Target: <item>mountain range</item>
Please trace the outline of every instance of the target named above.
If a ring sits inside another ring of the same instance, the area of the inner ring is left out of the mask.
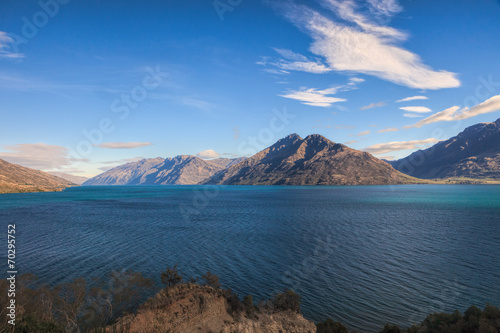
[[[500,179],[500,118],[494,122],[488,123],[480,123],[467,128],[456,136],[444,141],[439,142],[428,149],[416,151],[407,157],[396,161],[389,161],[395,169],[412,176],[425,179],[434,179],[458,177],[479,179],[484,178]]]
[[[88,178],[86,177],[73,175],[61,172],[46,172],[49,174],[66,180],[78,185],[80,185],[84,182],[90,178]]]
[[[206,184],[235,185],[358,185],[381,184],[400,184],[417,183],[421,181],[397,171],[387,163],[374,157],[368,153],[359,151],[338,143],[335,143],[320,135],[314,134],[302,139],[298,134],[292,134],[280,140],[270,147],[241,162],[219,172],[203,183]]]
[[[195,156],[187,155],[180,155],[173,158],[162,158],[144,159],[137,162],[128,163],[111,169],[103,173],[84,182],[83,185],[182,185],[197,184],[218,172],[244,159],[244,158],[229,159],[225,158],[219,158],[211,160],[204,160]]]
[[[428,149],[416,151],[407,157],[394,161],[383,161],[367,153],[333,142],[322,136],[315,134],[302,138],[296,134],[292,134],[278,141],[273,145],[248,158],[221,158],[206,160],[190,155],[181,155],[171,158],[151,158],[118,166],[90,179],[59,173],[50,174],[0,160],[0,193],[47,191],[61,190],[69,186],[82,183],[86,185],[177,185],[200,184],[237,185],[352,185],[428,183],[430,179],[447,179],[464,178],[483,179],[494,182],[500,180],[500,118],[494,122],[477,124],[467,128],[456,136],[436,144]]]
[[[419,183],[423,181],[398,172],[387,163],[374,157],[368,153],[355,150],[341,144],[335,143],[319,135],[311,135],[303,139],[295,133],[280,140],[270,147],[249,158],[203,160],[195,156],[183,155],[172,158],[162,159],[147,159],[119,166],[86,181],[83,185],[145,185],[196,184],[253,185],[349,185],[374,184],[396,184]]]
[[[37,170],[32,169],[11,163],[4,160],[0,159],[0,193],[38,192],[53,191],[58,191],[75,184],[74,183],[59,177]]]

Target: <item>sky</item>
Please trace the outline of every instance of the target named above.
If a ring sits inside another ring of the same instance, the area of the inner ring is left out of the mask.
[[[293,132],[303,137],[316,133],[353,148],[369,152],[380,158],[397,159],[451,137],[475,123],[496,121],[500,116],[500,1],[496,0],[417,0],[275,0],[104,1],[92,0],[0,1],[0,159],[45,171],[56,171],[85,176],[93,176],[120,164],[147,158],[195,155],[205,158],[249,156]]]

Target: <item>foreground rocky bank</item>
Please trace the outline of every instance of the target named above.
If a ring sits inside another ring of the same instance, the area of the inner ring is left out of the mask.
[[[241,303],[234,294],[227,290],[223,290],[208,286],[186,283],[163,290],[140,307],[136,314],[127,315],[116,324],[108,328],[109,333],[118,328],[130,332],[183,332],[188,333],[193,332],[217,332],[230,333],[234,332],[249,333],[278,333],[282,332],[299,333],[311,333],[316,332],[316,324],[303,318],[298,308],[292,306],[294,294],[290,294],[287,299],[286,294],[282,294],[283,301],[280,306],[276,300],[263,303],[258,306],[248,303]]]
[[[166,287],[147,299],[156,288],[152,280],[145,278],[140,273],[127,270],[113,271],[109,275],[93,279],[92,286],[87,286],[87,279],[77,278],[72,282],[49,286],[30,274],[20,275],[16,282],[15,327],[4,320],[0,322],[0,332],[41,333],[87,332],[98,333],[189,333],[193,332],[252,333],[350,333],[343,324],[329,319],[321,323],[316,324],[304,318],[300,312],[300,296],[291,290],[276,294],[271,299],[255,303],[250,295],[241,299],[229,289],[221,289],[218,277],[208,272],[200,277],[200,284],[196,278],[183,279],[177,267],[172,267],[162,273],[161,279]],[[433,313],[420,323],[405,330],[390,324],[372,332],[389,333],[500,333],[500,308],[487,304],[483,310],[471,305],[463,314],[457,311],[450,313]],[[0,303],[6,306],[9,281],[0,279]],[[1,306],[0,315],[4,318],[9,317],[9,307]]]

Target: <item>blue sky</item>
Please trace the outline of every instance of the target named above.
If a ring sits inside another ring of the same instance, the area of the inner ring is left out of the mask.
[[[189,154],[205,157],[233,157],[254,153],[293,132],[302,136],[317,133],[356,149],[362,149],[384,158],[401,158],[418,149],[455,135],[466,127],[481,122],[490,122],[500,117],[500,42],[500,1],[425,1],[370,0],[266,1],[234,0],[206,1],[163,1],[31,0],[22,2],[4,1],[0,4],[0,158],[29,167],[92,176],[116,165],[141,158],[166,157]]]

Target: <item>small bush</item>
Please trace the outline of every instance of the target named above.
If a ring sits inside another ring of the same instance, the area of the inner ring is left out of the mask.
[[[182,281],[182,277],[179,272],[177,265],[176,264],[173,268],[167,267],[166,271],[161,273],[161,279],[162,283],[166,285],[169,288],[174,286]]]
[[[292,290],[288,290],[283,293],[280,293],[275,296],[272,301],[275,311],[284,310],[290,310],[295,312],[300,313],[300,296]]]
[[[35,316],[31,315],[27,315],[22,318],[22,320],[17,323],[14,332],[17,333],[30,333],[34,332],[41,333],[64,333],[65,331],[63,328],[52,321],[44,321],[38,320]]]
[[[207,271],[207,273],[203,275],[202,276],[202,280],[204,280],[206,285],[210,286],[216,289],[219,289],[220,287],[219,277],[218,276],[213,274],[209,271]]]
[[[342,324],[338,322],[333,321],[332,319],[329,319],[324,322],[319,323],[315,326],[317,326],[317,333],[349,333],[349,332],[346,327]]]
[[[386,324],[383,329],[380,333],[401,333],[401,329],[397,326],[389,324]]]
[[[253,301],[253,297],[252,295],[248,295],[243,298],[243,304],[245,308],[246,311],[249,312],[253,311],[254,307]]]

